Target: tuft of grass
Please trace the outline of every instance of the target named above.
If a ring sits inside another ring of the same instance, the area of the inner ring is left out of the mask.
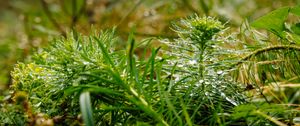
[[[142,42],[136,41],[133,31],[128,38],[126,49],[115,48],[121,42],[114,34],[114,29],[100,32],[96,32],[88,36],[84,36],[74,32],[67,37],[53,40],[50,47],[40,50],[26,63],[18,63],[12,73],[13,81],[12,90],[26,94],[26,101],[31,105],[30,112],[32,117],[42,113],[51,118],[54,123],[62,125],[71,124],[76,125],[80,124],[91,125],[176,125],[234,125],[243,124],[256,125],[265,123],[274,124],[281,124],[285,121],[278,120],[274,117],[282,117],[286,113],[285,109],[279,110],[277,104],[258,104],[249,100],[242,85],[232,77],[232,73],[246,61],[255,58],[265,58],[259,56],[273,49],[260,49],[239,60],[229,57],[228,50],[221,45],[225,42],[236,41],[221,22],[211,17],[204,17],[192,16],[175,23],[173,28],[180,38],[169,40],[160,40],[163,47],[154,48],[148,47],[151,51],[149,56],[140,56],[134,53],[136,48],[144,43],[150,45],[151,39]],[[35,124],[34,117],[28,124]],[[17,114],[27,117],[26,112]],[[291,113],[289,119],[294,117]],[[263,88],[259,88],[263,93]]]
[[[77,33],[70,34],[66,39],[63,38],[54,40],[49,48],[46,48],[35,54],[29,63],[19,63],[12,74],[14,80],[13,89],[16,91],[24,91],[29,95],[28,100],[32,105],[35,113],[44,113],[53,118],[57,117],[70,118],[56,121],[57,124],[68,124],[73,119],[82,113],[83,120],[86,125],[101,125],[138,124],[143,123],[151,125],[182,125],[186,124],[190,125],[207,124],[213,125],[225,123],[229,119],[226,113],[231,113],[231,109],[245,101],[241,89],[237,83],[230,81],[230,77],[227,72],[217,65],[220,61],[215,54],[210,53],[216,51],[213,46],[216,45],[224,27],[220,22],[210,17],[192,17],[189,19],[184,19],[181,21],[186,23],[176,27],[176,31],[181,38],[175,40],[175,42],[161,42],[173,49],[169,50],[159,48],[155,49],[153,48],[149,57],[140,57],[134,54],[136,46],[136,41],[133,34],[129,35],[127,49],[115,49],[118,40],[114,35],[114,30],[95,33],[90,36],[83,36]],[[193,33],[191,37],[181,31],[184,30]]]

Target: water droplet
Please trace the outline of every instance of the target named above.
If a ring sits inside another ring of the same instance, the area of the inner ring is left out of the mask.
[[[82,63],[85,65],[89,65],[91,63],[89,62],[83,61]]]
[[[224,72],[220,70],[216,72],[218,73],[216,74],[220,75],[224,73]]]
[[[191,98],[192,97],[196,95],[193,93],[190,94]]]
[[[203,80],[199,80],[199,84],[200,82],[201,84],[205,81]]]
[[[40,102],[34,105],[35,107],[39,107],[42,103],[43,102]]]
[[[227,97],[225,97],[225,99],[234,105],[237,106],[237,103],[231,99]]]
[[[279,69],[279,66],[277,65],[272,65],[272,68],[275,69]]]
[[[179,65],[177,66],[179,67],[183,67],[183,65],[181,64]]]
[[[222,97],[226,97],[226,96],[222,91],[221,95]]]
[[[209,93],[207,92],[204,93],[206,94],[204,95],[209,96]]]
[[[187,63],[190,65],[194,65],[197,64],[197,61],[195,60],[191,60]]]

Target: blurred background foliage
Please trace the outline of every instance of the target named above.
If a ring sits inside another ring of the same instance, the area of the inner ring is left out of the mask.
[[[259,17],[277,8],[284,6],[294,6],[300,3],[300,0],[212,0],[2,0],[0,6],[0,65],[1,69],[0,74],[0,97],[10,85],[10,72],[16,62],[25,60],[29,56],[30,52],[47,45],[47,41],[61,35],[65,37],[67,32],[75,30],[83,34],[90,34],[92,27],[96,29],[106,29],[116,27],[117,34],[125,40],[132,26],[136,26],[136,38],[155,37],[173,38],[176,37],[170,28],[171,22],[187,16],[195,14],[201,15],[207,15],[219,18],[234,30],[239,31],[241,26],[246,20],[250,22]],[[126,45],[124,41],[120,46]]]

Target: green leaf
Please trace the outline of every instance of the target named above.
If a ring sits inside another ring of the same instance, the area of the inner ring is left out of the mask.
[[[135,74],[137,74],[136,67],[134,61],[135,61],[134,58],[135,39],[134,38],[133,32],[131,32],[128,39],[128,48],[127,61],[129,65],[128,67],[129,69],[131,79],[135,76],[137,80],[138,78],[136,77],[139,77]],[[137,82],[138,84],[138,81]]]
[[[150,69],[150,80],[149,78],[150,82],[150,85],[154,84],[153,83],[154,70],[155,58],[157,56],[158,52],[159,51],[161,47],[157,48],[156,50],[152,50],[152,51],[151,55],[146,64],[144,72],[142,78],[142,82],[140,83],[144,83],[145,80],[148,72],[149,67]]]
[[[75,92],[80,92],[81,88],[73,87],[66,87],[68,88],[64,89],[64,94],[66,95],[70,95],[74,93]]]
[[[80,107],[84,122],[86,126],[94,126],[93,116],[92,113],[93,115],[92,109],[90,97],[90,93],[88,92],[83,92],[82,94],[81,92],[80,99]]]
[[[284,27],[284,23],[287,18],[290,8],[288,7],[284,7],[279,9],[278,9],[267,14],[263,16],[251,23],[251,26],[255,28],[264,29],[268,30],[269,31],[282,38],[283,36]]]
[[[294,34],[290,34],[293,39],[293,40],[298,46],[300,43],[300,35]]]
[[[300,16],[300,5],[297,6],[293,7],[292,7],[290,11],[292,13],[298,16]]]
[[[300,23],[297,23],[293,25],[292,24],[291,29],[295,34],[300,35]]]
[[[98,86],[94,85],[79,85],[81,86],[77,86],[83,88],[87,88],[88,91],[93,92],[106,94],[119,96],[120,97],[124,95],[116,91],[112,90],[111,89]]]

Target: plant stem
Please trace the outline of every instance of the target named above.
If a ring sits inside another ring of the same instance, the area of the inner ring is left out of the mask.
[[[238,65],[249,59],[253,56],[255,56],[262,53],[275,50],[293,50],[300,51],[300,47],[299,46],[291,45],[275,45],[277,46],[272,46],[260,49],[258,49],[249,54],[245,56],[238,62],[231,66],[233,67]]]
[[[255,113],[269,120],[279,126],[287,126],[287,125],[279,121],[272,117],[271,117],[264,113],[258,110],[256,110]]]
[[[199,48],[198,46],[199,54],[199,79],[203,79],[204,77],[205,66],[204,65],[204,57],[205,45],[204,44],[206,43],[202,44],[201,44]]]
[[[203,63],[204,63],[203,58],[204,58],[203,53],[203,52],[204,51],[200,50],[199,64],[199,80],[200,78],[203,79],[204,75],[204,68],[205,70]]]

